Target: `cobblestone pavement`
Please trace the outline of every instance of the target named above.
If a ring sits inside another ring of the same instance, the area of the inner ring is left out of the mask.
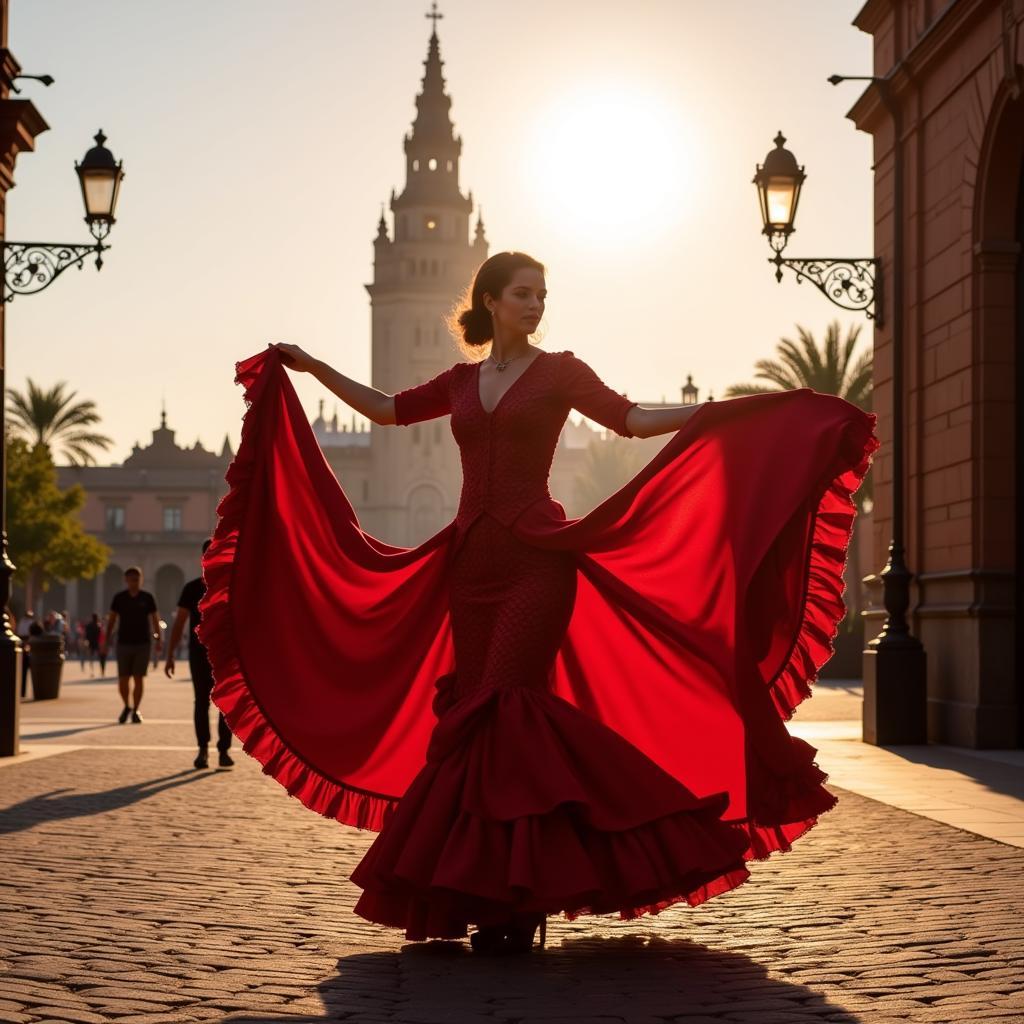
[[[659,916],[625,923],[608,917],[550,921],[547,951],[515,959],[477,960],[463,943],[409,944],[395,931],[372,927],[350,913],[357,892],[346,878],[372,837],[305,811],[240,752],[233,772],[192,771],[191,752],[152,738],[162,730],[187,743],[188,685],[164,683],[151,705],[177,722],[110,729],[113,746],[92,746],[0,767],[0,848],[5,866],[0,889],[0,1021],[151,1024],[191,1021],[404,1022],[411,1024],[530,1022],[745,1024],[1024,1021],[1024,929],[1020,920],[1024,851],[838,789],[841,804],[790,852],[754,865],[750,882],[699,908],[671,908]],[[61,700],[37,709],[58,733],[62,714],[92,717],[105,732],[111,694],[97,683],[76,707]],[[38,722],[37,710],[26,704],[22,715]]]

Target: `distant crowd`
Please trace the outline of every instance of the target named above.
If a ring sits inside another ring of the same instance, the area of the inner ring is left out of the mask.
[[[89,675],[102,677],[106,673],[107,651],[116,648],[117,636],[116,625],[111,638],[107,636],[106,624],[98,612],[94,612],[89,619],[73,621],[67,611],[49,610],[41,619],[31,610],[27,610],[12,628],[22,641],[23,649],[21,696],[25,699],[31,669],[30,642],[32,637],[42,635],[60,636],[63,640],[65,656],[69,661],[77,659],[83,671],[88,667]],[[183,637],[175,654],[179,657],[185,656],[188,639]],[[153,668],[158,666],[159,654],[155,648],[153,654]],[[166,623],[161,622],[161,627],[166,628]]]
[[[143,573],[139,566],[130,566],[124,571],[125,589],[114,594],[105,618],[95,611],[87,621],[72,622],[67,612],[49,611],[40,622],[30,609],[17,622],[9,607],[3,609],[9,628],[21,638],[24,647],[21,695],[25,699],[32,662],[32,640],[48,635],[63,639],[65,658],[78,658],[83,671],[88,664],[90,675],[105,675],[108,651],[113,652],[119,694],[124,705],[116,720],[119,724],[143,722],[140,707],[148,667],[157,668],[162,653],[165,657],[164,675],[173,678],[178,657],[187,656],[194,692],[194,724],[198,750],[192,765],[197,769],[209,768],[210,721],[209,716],[214,679],[205,647],[199,639],[200,607],[207,588],[201,576],[186,582],[177,601],[176,614],[165,649],[168,624],[160,618],[154,594],[142,589]],[[217,716],[217,768],[226,770],[234,764],[229,752],[233,736],[221,712]],[[200,550],[205,555],[212,541],[207,539]]]

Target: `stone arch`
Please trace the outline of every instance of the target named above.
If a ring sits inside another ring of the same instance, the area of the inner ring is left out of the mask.
[[[185,573],[178,565],[168,563],[161,566],[155,574],[153,591],[161,619],[169,623],[173,621],[174,611],[177,605],[177,601],[185,582]]]
[[[1020,636],[1020,610],[1024,597],[1024,537],[1014,512],[1024,495],[1024,481],[1018,465],[1024,451],[1024,229],[1024,97],[1017,81],[1005,78],[995,88],[979,152],[971,218],[974,263],[972,305],[975,310],[972,341],[974,370],[973,399],[975,424],[972,457],[972,490],[975,497],[975,565],[979,567],[975,604],[981,630],[982,672],[992,690],[991,703],[1018,710],[1017,744],[1024,745],[1024,641]]]
[[[445,524],[443,520],[444,498],[440,489],[432,483],[421,483],[412,487],[408,493],[406,504],[408,519],[408,534],[411,544],[416,545],[437,533]]]

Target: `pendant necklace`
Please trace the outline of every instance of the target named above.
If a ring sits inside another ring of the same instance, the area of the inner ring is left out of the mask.
[[[511,362],[525,354],[526,353],[520,353],[504,361],[499,361],[494,358],[492,354],[488,354],[488,358],[495,364],[498,371],[503,372]]]

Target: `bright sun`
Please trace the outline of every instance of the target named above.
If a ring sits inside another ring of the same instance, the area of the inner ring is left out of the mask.
[[[683,201],[692,190],[692,146],[680,112],[659,95],[602,83],[556,99],[540,117],[527,160],[530,187],[545,218],[574,232],[586,243],[649,240],[677,225],[683,214]]]

